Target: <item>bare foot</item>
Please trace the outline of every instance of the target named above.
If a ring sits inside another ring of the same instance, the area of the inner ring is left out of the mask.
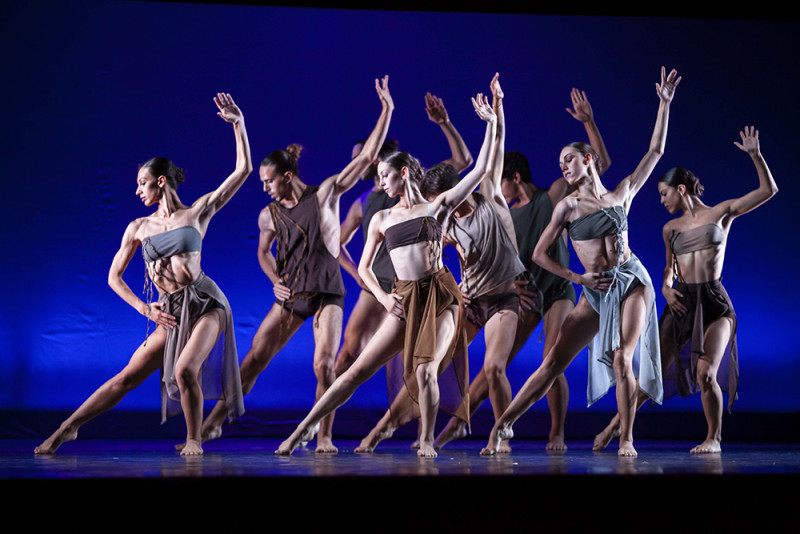
[[[34,450],[35,454],[40,455],[44,455],[53,454],[63,443],[77,439],[77,430],[73,430],[62,425],[62,426]]]
[[[567,450],[568,448],[565,442],[563,435],[559,435],[555,436],[551,436],[546,446],[546,451],[555,452],[562,452]]]
[[[621,433],[620,428],[612,422],[600,433],[595,437],[592,449],[594,451],[599,451],[606,448],[612,439],[619,437]]]
[[[457,440],[466,437],[467,433],[466,423],[460,420],[454,418],[449,421],[445,427],[436,438],[434,442],[434,447],[440,449],[445,445],[451,441]]]
[[[310,441],[319,429],[319,424],[317,424],[312,427],[308,428],[304,431],[300,431],[300,426],[291,434],[289,438],[280,444],[279,448],[274,453],[278,455],[291,455],[293,451],[297,448],[300,443]]]
[[[285,456],[291,455],[293,451],[297,448],[299,441],[290,437],[279,445],[279,448],[275,451],[274,451],[276,455],[280,455]]]
[[[433,446],[433,443],[431,442],[420,441],[420,445],[417,451],[417,456],[420,457],[432,458],[438,456],[438,454]]]
[[[513,431],[510,425],[502,425],[498,427],[496,423],[490,434],[489,440],[486,447],[481,450],[480,454],[486,456],[491,455],[495,455],[498,451],[500,443],[504,440],[510,440],[513,436]]]
[[[410,448],[410,449],[414,450],[418,450],[420,447],[420,440],[418,439],[416,439],[411,443]]]
[[[216,426],[201,432],[201,443],[203,443],[220,438],[222,435],[222,426]],[[175,445],[175,449],[178,451],[182,451],[186,446],[186,442],[179,444]]]
[[[338,454],[338,449],[332,442],[331,438],[318,436],[317,441],[316,453],[329,454]]]
[[[639,455],[633,446],[633,442],[625,440],[620,440],[620,444],[618,452],[618,456],[634,457]]]
[[[382,430],[380,430],[376,426],[362,441],[359,446],[354,449],[354,453],[372,453],[378,444],[385,439],[389,439],[393,434],[394,430],[390,428]]]
[[[497,449],[497,454],[510,454],[512,450],[510,443],[508,440],[502,440],[499,445]]]
[[[200,440],[187,439],[181,452],[181,456],[198,456],[203,454],[203,451]]]
[[[721,453],[721,444],[719,440],[711,438],[713,439],[707,439],[707,440],[691,449],[689,453],[696,454],[704,454]]]

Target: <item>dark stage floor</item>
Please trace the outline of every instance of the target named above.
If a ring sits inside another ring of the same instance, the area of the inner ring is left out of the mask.
[[[173,440],[107,440],[85,439],[65,444],[56,455],[40,457],[31,453],[39,440],[14,439],[0,440],[0,485],[21,503],[36,502],[34,496],[48,495],[48,511],[58,502],[66,507],[72,499],[89,499],[94,508],[125,507],[130,494],[150,502],[180,504],[184,499],[200,507],[205,518],[237,516],[257,524],[262,513],[302,522],[301,532],[324,526],[348,526],[355,532],[459,532],[540,531],[578,532],[678,530],[689,533],[709,529],[731,532],[798,532],[798,517],[793,500],[800,472],[800,444],[727,442],[721,454],[698,456],[688,454],[691,442],[637,441],[638,458],[618,458],[614,446],[601,453],[592,452],[590,441],[571,441],[567,453],[546,453],[543,441],[515,440],[513,454],[488,458],[478,455],[483,441],[465,440],[448,445],[436,459],[417,459],[407,440],[395,439],[382,443],[374,454],[360,455],[352,452],[358,441],[337,440],[338,455],[316,455],[312,449],[300,450],[290,457],[276,457],[273,453],[280,439],[228,438],[206,444],[203,458],[185,458],[173,451]],[[216,512],[202,507],[218,498],[222,499]],[[370,519],[387,521],[378,528]]]

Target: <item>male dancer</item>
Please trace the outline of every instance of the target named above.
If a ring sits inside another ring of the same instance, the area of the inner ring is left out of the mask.
[[[265,191],[275,200],[260,213],[258,221],[260,231],[258,257],[262,269],[272,282],[276,301],[256,332],[251,346],[240,367],[243,392],[248,393],[270,361],[309,317],[314,316],[314,370],[317,380],[316,399],[320,398],[334,380],[334,359],[342,329],[344,286],[337,258],[340,246],[339,201],[341,195],[348,191],[375,160],[385,140],[394,106],[388,87],[388,75],[382,81],[376,80],[376,89],[382,105],[382,110],[376,125],[359,154],[339,173],[325,180],[318,186],[308,186],[299,179],[297,168],[298,145],[271,153],[262,163],[259,171]],[[225,417],[224,406],[218,403],[203,423],[203,440],[219,438]],[[338,453],[331,439],[331,417],[322,422],[317,438],[317,453]],[[276,243],[276,255],[270,251]]]

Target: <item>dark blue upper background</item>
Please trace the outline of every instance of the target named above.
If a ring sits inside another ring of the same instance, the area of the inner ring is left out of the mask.
[[[648,146],[658,104],[654,87],[662,64],[684,76],[672,107],[666,153],[629,213],[631,246],[659,286],[665,261],[660,229],[670,216],[660,205],[655,181],[672,165],[690,167],[705,183],[707,204],[742,195],[759,184],[750,158],[733,145],[744,124],[760,129],[762,151],[782,191],[766,205],[732,224],[723,279],[738,312],[741,373],[739,411],[793,411],[800,407],[794,384],[799,371],[792,292],[797,240],[792,229],[797,145],[798,25],[793,21],[405,12],[274,8],[265,6],[96,1],[62,3],[34,2],[7,8],[2,25],[2,70],[5,88],[2,129],[4,300],[0,346],[0,409],[74,408],[99,384],[121,368],[145,335],[145,320],[107,288],[107,271],[128,222],[149,212],[134,195],[137,165],[155,155],[168,156],[188,172],[179,194],[186,204],[217,186],[235,166],[232,128],[217,117],[212,98],[218,91],[230,92],[245,113],[255,165],[269,152],[297,141],[307,148],[300,161],[301,178],[314,185],[346,165],[353,142],[369,133],[380,111],[373,80],[388,73],[396,109],[389,134],[428,166],[448,156],[444,137],[423,111],[426,90],[443,98],[452,120],[476,156],[484,129],[468,99],[479,91],[488,93],[491,76],[500,71],[508,127],[507,150],[522,150],[530,159],[535,184],[546,187],[559,176],[558,155],[565,143],[586,138],[582,126],[566,113],[571,86],[586,90],[614,164],[603,179],[611,187],[633,170]],[[257,215],[268,201],[255,172],[233,200],[213,220],[204,243],[203,270],[218,282],[232,303],[240,358],[274,297],[256,259]],[[310,407],[314,394],[310,321],[269,367],[245,402],[249,408]],[[508,371],[515,392],[542,358],[537,331]],[[586,361],[581,355],[568,371],[571,410],[585,407]],[[122,407],[154,409],[160,405],[155,376],[127,398]],[[350,406],[386,406],[385,386],[380,376],[354,395]],[[136,256],[124,278],[137,293],[145,280],[142,259]],[[698,409],[699,398],[667,401],[665,409]],[[364,182],[342,198],[342,214],[369,185]],[[473,373],[481,363],[482,340],[476,340],[471,360]],[[359,290],[345,274],[348,290],[346,316]],[[358,257],[362,242],[359,234],[349,249]],[[611,394],[598,405],[614,408]],[[665,301],[657,291],[659,313]]]

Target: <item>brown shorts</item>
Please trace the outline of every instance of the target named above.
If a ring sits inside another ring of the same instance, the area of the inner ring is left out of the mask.
[[[344,308],[344,296],[329,293],[315,292],[305,292],[294,294],[290,300],[276,302],[281,306],[288,311],[304,320],[309,318],[314,315],[325,306],[331,304]]]
[[[470,299],[469,303],[465,303],[465,313],[467,320],[479,328],[483,328],[490,318],[495,314],[504,310],[509,310],[518,313],[520,302],[519,294],[515,291],[490,295],[485,295]]]

